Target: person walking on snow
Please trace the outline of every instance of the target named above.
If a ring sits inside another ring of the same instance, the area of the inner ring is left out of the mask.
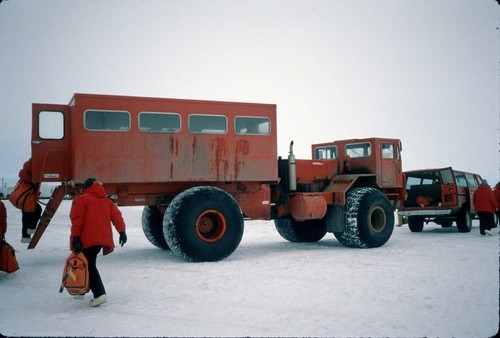
[[[83,193],[74,199],[70,212],[71,226],[70,245],[71,251],[82,252],[88,261],[89,277],[89,285],[94,297],[90,302],[90,306],[95,307],[100,305],[107,301],[106,292],[103,283],[96,265],[96,258],[102,248],[104,256],[110,253],[114,250],[113,234],[111,224],[111,222],[119,233],[119,243],[122,247],[127,241],[126,230],[126,226],[120,211],[112,201],[107,198],[103,186],[94,178],[89,178],[84,182],[83,189]]]
[[[3,202],[0,199],[0,245],[2,245],[2,243],[5,239],[5,234],[7,230],[7,215],[6,208]]]
[[[494,193],[491,188],[488,184],[486,180],[483,180],[476,191],[474,193],[473,198],[473,202],[474,208],[477,213],[479,217],[480,223],[480,234],[484,236],[485,235],[492,236],[491,230],[495,224],[494,218],[494,214],[497,208],[497,204]]]
[[[495,187],[494,193],[496,200],[497,206],[496,217],[497,215],[496,224],[495,228],[496,227],[500,221],[500,182],[498,182]]]
[[[32,234],[35,233],[38,221],[39,221],[42,213],[42,208],[40,204],[36,203],[36,209],[34,212],[30,212],[22,211],[22,236],[21,243],[30,243]],[[23,164],[23,168],[19,172],[19,179],[29,185],[34,189],[36,188],[36,184],[33,183],[32,178],[32,160],[31,158]]]

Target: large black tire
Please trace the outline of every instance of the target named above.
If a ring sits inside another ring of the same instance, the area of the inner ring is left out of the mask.
[[[394,212],[391,204],[387,197],[378,189],[364,187],[366,188],[355,188],[348,192],[346,200],[344,222],[345,220],[345,230],[342,232],[333,232],[338,241],[347,247],[366,248],[380,247],[385,244],[391,237],[394,227]]]
[[[145,206],[143,210],[142,217],[142,225],[143,231],[147,239],[154,245],[159,248],[167,250],[169,249],[168,244],[166,243],[163,231],[163,216],[156,206]]]
[[[456,222],[458,231],[463,233],[467,233],[471,231],[472,227],[472,217],[470,211],[466,208],[462,208],[457,216]]]
[[[327,232],[327,227],[326,218],[319,220],[310,220],[302,222],[298,222],[291,218],[283,218],[281,219],[275,219],[275,226],[279,234],[285,239],[291,242],[316,242],[320,240],[324,237]]]
[[[237,248],[243,235],[244,226],[242,213],[237,203],[232,196],[219,188],[207,186],[201,186],[189,189],[176,196],[168,206],[163,219],[163,229],[166,241],[172,252],[183,257],[188,260],[200,262],[205,261],[219,261],[231,255]]]
[[[424,225],[424,218],[420,216],[409,216],[408,221],[408,226],[411,232],[422,232]]]

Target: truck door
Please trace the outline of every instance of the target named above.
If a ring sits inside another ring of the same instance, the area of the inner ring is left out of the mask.
[[[457,187],[456,183],[455,176],[451,167],[447,168],[444,168],[439,171],[441,179],[441,183],[442,205],[443,207],[447,207],[456,206],[458,202],[457,197]]]
[[[32,150],[32,176],[34,182],[61,182],[69,179],[69,121],[70,107],[66,105],[40,104],[33,104],[32,109],[32,138],[31,142]]]
[[[401,187],[403,184],[402,169],[400,153],[400,146],[399,142],[393,143],[386,142],[382,142],[381,150],[382,150],[381,158],[382,166],[381,164],[382,172],[382,187]]]

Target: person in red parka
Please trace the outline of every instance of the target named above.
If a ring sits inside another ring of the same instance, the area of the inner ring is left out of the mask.
[[[494,226],[495,223],[494,218],[494,214],[497,208],[497,203],[493,192],[491,188],[488,184],[486,180],[483,180],[476,191],[474,193],[473,198],[473,202],[474,208],[477,213],[479,217],[480,223],[480,234],[492,236],[491,230]]]
[[[22,234],[21,243],[30,243],[31,239],[31,235],[36,231],[36,227],[41,216],[42,212],[42,208],[40,204],[36,203],[36,209],[34,212],[30,212],[22,211]],[[35,190],[36,186],[32,180],[32,160],[31,158],[23,164],[23,168],[19,172],[19,179],[29,185]]]
[[[5,234],[7,230],[7,215],[6,208],[3,202],[0,199],[0,245],[5,239]]]
[[[496,200],[497,206],[496,217],[497,215],[496,224],[495,228],[496,227],[500,221],[500,182],[498,182],[495,187],[494,193]]]
[[[106,302],[107,298],[105,289],[96,264],[96,258],[102,248],[104,256],[110,253],[114,250],[113,234],[111,224],[111,222],[119,233],[119,242],[122,246],[127,242],[126,230],[126,226],[120,211],[112,201],[106,197],[105,191],[102,185],[94,178],[89,178],[84,182],[82,194],[74,198],[70,212],[71,226],[70,246],[71,250],[78,252],[82,251],[88,261],[89,275],[89,285],[94,297],[89,304],[94,307]]]

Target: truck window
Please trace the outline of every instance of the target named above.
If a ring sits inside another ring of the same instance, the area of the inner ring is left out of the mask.
[[[130,130],[130,114],[125,111],[113,111],[91,110],[87,110],[84,114],[84,125],[85,129],[89,130],[98,131],[126,131]]]
[[[235,118],[234,124],[235,132],[236,134],[265,135],[270,135],[270,122],[269,118],[261,117],[245,117],[239,116]]]
[[[193,114],[189,116],[188,125],[189,131],[192,133],[222,134],[225,134],[227,131],[227,120],[226,116],[214,115],[203,115]]]
[[[140,112],[139,115],[139,130],[142,132],[170,133],[176,133],[180,132],[181,122],[180,115],[175,113],[144,112]]]
[[[351,158],[355,158],[370,157],[371,155],[371,144],[369,143],[358,143],[356,144],[352,144],[346,145],[346,154],[350,156]]]
[[[391,143],[383,143],[382,146],[382,157],[384,158],[391,159],[395,158],[394,153],[394,145]]]
[[[337,159],[337,147],[335,146],[326,146],[324,147],[316,147],[314,151],[314,159],[319,160],[332,160]]]
[[[57,111],[41,111],[38,115],[38,134],[41,139],[62,139],[64,136],[64,113]]]

